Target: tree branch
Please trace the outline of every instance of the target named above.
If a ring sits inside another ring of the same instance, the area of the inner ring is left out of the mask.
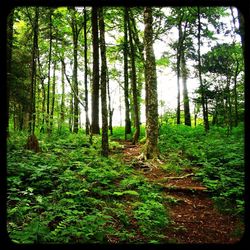
[[[84,108],[86,107],[84,103],[83,103],[78,95],[77,95],[75,90],[71,83],[69,78],[67,74],[66,73],[66,69],[64,60],[61,58],[61,60],[64,70],[64,74],[67,80],[67,81],[69,84],[75,96],[79,102]]]

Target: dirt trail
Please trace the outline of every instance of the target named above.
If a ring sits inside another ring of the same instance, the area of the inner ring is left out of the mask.
[[[240,236],[235,236],[235,230],[239,229],[240,223],[237,219],[231,216],[219,213],[214,207],[213,203],[207,192],[204,192],[206,189],[201,183],[193,179],[193,173],[189,168],[182,174],[182,178],[179,177],[162,170],[159,163],[153,164],[155,167],[147,167],[147,163],[143,164],[135,164],[141,152],[141,146],[139,145],[133,146],[130,142],[120,141],[120,143],[124,145],[123,154],[123,161],[128,164],[132,164],[150,180],[155,183],[160,183],[165,196],[177,202],[167,202],[166,207],[170,215],[172,223],[165,233],[170,242],[185,243],[234,243],[240,241]]]

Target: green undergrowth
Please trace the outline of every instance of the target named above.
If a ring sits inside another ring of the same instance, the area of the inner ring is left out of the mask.
[[[16,243],[107,243],[111,242],[128,243],[157,243],[165,241],[162,230],[168,227],[169,221],[168,213],[164,205],[164,199],[158,189],[147,181],[144,177],[135,172],[131,166],[124,165],[118,160],[111,157],[105,158],[100,156],[101,146],[101,137],[93,137],[93,144],[90,145],[89,140],[83,133],[73,134],[63,134],[59,136],[55,134],[38,136],[39,144],[41,151],[37,153],[23,149],[27,139],[27,133],[10,133],[7,148],[7,228],[11,240]],[[110,148],[118,148],[117,142],[110,142]]]
[[[233,214],[244,215],[244,157],[244,128],[242,124],[232,130],[232,132],[229,136],[226,128],[216,127],[211,127],[209,132],[206,135],[202,126],[190,127],[182,125],[176,126],[166,124],[161,127],[159,139],[159,146],[161,154],[165,159],[166,163],[163,167],[166,171],[181,174],[184,170],[191,169],[195,172],[196,178],[202,181],[207,187],[217,206],[220,210]]]
[[[49,136],[42,134],[38,135],[40,152],[38,153],[24,149],[28,135],[23,132],[10,133],[7,144],[7,229],[11,240],[16,243],[108,243],[112,242],[125,243],[157,243],[166,242],[163,232],[170,226],[170,220],[167,209],[168,205],[174,204],[179,201],[170,196],[165,198],[158,187],[148,182],[146,178],[130,166],[122,164],[119,156],[122,146],[116,141],[110,141],[110,148],[112,152],[109,158],[101,157],[101,136],[94,136],[92,145],[81,130],[78,134],[64,133],[53,133]],[[194,171],[196,177],[206,185],[217,206],[223,211],[238,215],[244,215],[244,129],[242,125],[232,130],[232,134],[228,135],[226,129],[212,126],[208,134],[204,134],[204,128],[200,126],[194,127],[170,125],[163,124],[160,129],[159,146],[161,156],[165,163],[162,167],[166,172],[181,175],[188,169]],[[124,139],[124,128],[114,128],[112,139]]]
[[[124,140],[125,136],[125,128],[123,127],[116,127],[114,128],[113,129],[113,135],[111,136],[112,140]],[[140,139],[143,139],[145,136],[145,126],[141,125],[140,128]],[[132,132],[129,134],[127,134],[127,140],[132,140],[133,136],[133,134],[135,131],[134,127],[133,129],[132,127]]]

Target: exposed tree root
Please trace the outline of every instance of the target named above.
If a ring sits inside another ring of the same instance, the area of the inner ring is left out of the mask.
[[[191,174],[187,174],[183,176],[173,176],[165,177],[160,180],[160,182],[167,182],[169,180],[179,179],[183,179],[191,176],[194,176],[194,173],[189,173]]]
[[[185,192],[200,192],[207,191],[207,188],[206,187],[198,186],[177,186],[171,185],[167,186],[160,183],[156,183],[160,186],[165,190],[169,191],[170,193],[171,191],[178,192],[178,191]]]
[[[148,162],[146,162],[139,160],[141,161],[136,161],[132,163],[132,166],[136,168],[141,169],[145,171],[152,171],[152,169],[154,166]]]

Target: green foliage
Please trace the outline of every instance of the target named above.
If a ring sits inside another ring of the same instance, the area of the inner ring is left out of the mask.
[[[241,123],[241,125],[233,129],[232,134],[228,135],[226,128],[216,127],[212,127],[207,135],[204,132],[204,128],[201,126],[194,128],[182,125],[176,126],[164,125],[161,127],[160,134],[159,147],[162,154],[167,159],[167,164],[162,167],[168,171],[171,170],[178,173],[185,167],[185,168],[189,167],[195,169],[195,174],[198,179],[200,179],[209,190],[219,208],[224,211],[242,215],[244,211],[244,129]]]
[[[121,164],[117,159],[100,157],[101,142],[100,137],[94,137],[92,145],[88,144],[88,138],[81,133],[57,135],[52,133],[50,137],[39,135],[38,137],[42,151],[38,153],[23,149],[26,139],[25,135],[21,133],[11,133],[8,142],[7,166],[8,176],[7,227],[11,240],[16,243],[94,243],[109,242],[113,237],[120,242],[138,242],[136,235],[142,233],[146,241],[154,240],[158,241],[162,240],[160,233],[161,228],[167,225],[169,220],[163,204],[164,200],[161,196],[160,192],[149,184],[144,177],[135,173],[132,167]],[[118,147],[116,142],[113,146]]]
[[[160,202],[153,200],[147,200],[144,202],[138,202],[136,205],[136,209],[134,212],[134,216],[138,221],[139,226],[144,236],[152,238],[152,235],[156,234],[159,229],[162,229],[166,227],[169,223],[169,219],[166,215],[166,211],[164,205],[163,206]],[[160,235],[158,235],[158,239],[159,238],[163,237]]]
[[[125,128],[123,127],[114,127],[113,130],[113,136],[112,134],[111,138],[116,140],[123,139],[124,139],[125,135]],[[144,138],[145,136],[145,126],[140,126],[140,139]],[[132,131],[130,135],[128,135],[128,139],[132,140],[134,132],[135,132],[135,128],[132,128]]]
[[[169,58],[165,56],[162,56],[160,59],[156,60],[156,65],[159,66],[165,67],[169,66],[170,62]]]

